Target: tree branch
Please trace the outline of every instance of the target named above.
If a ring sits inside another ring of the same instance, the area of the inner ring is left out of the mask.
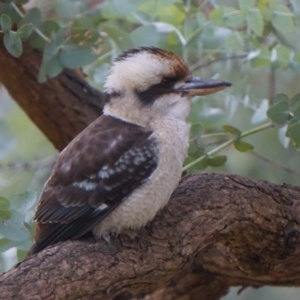
[[[202,174],[184,177],[167,207],[159,213],[150,225],[138,231],[134,240],[122,235],[112,241],[110,245],[103,241],[96,243],[92,241],[70,241],[51,247],[27,260],[0,277],[0,291],[3,299],[123,299],[143,298],[146,293],[155,293],[143,299],[180,299],[181,294],[190,297],[185,299],[217,299],[224,294],[229,286],[240,285],[250,286],[273,285],[300,285],[300,245],[299,241],[300,203],[300,188],[285,185],[276,185],[265,182],[256,182],[236,175]]]
[[[101,93],[90,86],[72,70],[66,70],[56,78],[50,79],[45,83],[41,84],[37,82],[37,76],[41,61],[41,56],[40,52],[25,46],[24,52],[20,58],[14,58],[8,53],[3,44],[3,36],[0,32],[0,81],[6,88],[11,96],[48,138],[58,150],[62,150],[74,137],[101,114],[104,101],[104,97]]]

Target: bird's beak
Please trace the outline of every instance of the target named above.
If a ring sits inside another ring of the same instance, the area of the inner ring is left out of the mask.
[[[222,90],[232,85],[231,83],[223,81],[211,79],[203,79],[195,77],[191,77],[186,81],[184,83],[177,87],[175,87],[175,91],[181,92],[190,96],[201,96],[211,94]]]

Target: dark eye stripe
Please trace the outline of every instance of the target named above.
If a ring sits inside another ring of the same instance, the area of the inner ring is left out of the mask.
[[[168,77],[164,77],[160,83],[151,86],[147,89],[143,91],[137,91],[137,94],[140,100],[143,104],[150,105],[158,98],[163,95],[169,93],[171,93],[176,80],[175,78]]]
[[[163,78],[160,84],[164,87],[167,88],[172,88],[174,85],[176,81],[174,78],[166,77],[164,78]]]

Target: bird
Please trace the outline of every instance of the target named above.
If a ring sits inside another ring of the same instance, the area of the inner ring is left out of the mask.
[[[141,47],[126,51],[117,57],[110,67],[104,83],[104,91],[106,99],[102,115],[76,136],[60,154],[50,176],[43,189],[34,216],[36,224],[34,243],[28,254],[30,256],[41,251],[48,246],[62,241],[79,239],[91,232],[96,239],[108,239],[113,234],[119,234],[127,230],[136,230],[143,227],[154,218],[158,211],[166,205],[181,178],[183,162],[187,155],[189,140],[189,126],[186,119],[190,111],[192,97],[206,95],[217,92],[232,85],[229,82],[218,80],[193,77],[186,63],[178,56],[172,52],[153,47]]]

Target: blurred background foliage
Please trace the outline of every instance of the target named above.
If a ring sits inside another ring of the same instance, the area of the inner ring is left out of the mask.
[[[202,171],[240,174],[256,180],[266,180],[277,183],[285,182],[298,185],[300,173],[296,162],[299,158],[298,146],[300,142],[300,96],[299,92],[300,70],[300,14],[300,0],[155,0],[151,1],[133,0],[63,0],[31,1],[21,0],[9,1],[0,2],[0,29],[5,33],[4,42],[8,52],[17,57],[21,55],[24,41],[43,52],[43,61],[37,79],[41,82],[58,75],[64,67],[81,68],[90,84],[102,90],[105,75],[114,57],[124,51],[134,47],[153,46],[173,51],[185,59],[195,76],[218,78],[234,83],[231,88],[203,99],[194,99],[189,120],[191,127],[191,144],[186,164],[187,172],[194,173]],[[39,193],[52,168],[57,152],[49,142],[6,93],[5,89],[1,86],[0,96],[0,271],[6,270],[23,258],[31,245],[33,229],[32,216]],[[248,289],[238,296],[233,288],[227,299],[282,299],[284,295],[290,299],[298,299],[296,289],[262,289],[257,291]],[[11,26],[17,23],[17,29]]]

